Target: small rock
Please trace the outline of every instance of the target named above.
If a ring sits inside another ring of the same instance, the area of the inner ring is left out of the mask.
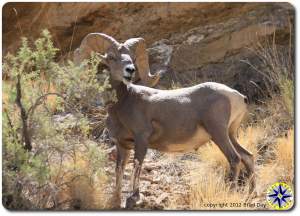
[[[197,43],[200,42],[203,38],[204,40],[204,35],[192,35],[190,36],[189,36],[186,42],[190,45],[192,45],[193,43]]]
[[[157,205],[162,203],[168,196],[168,194],[166,193],[162,193],[155,201]]]

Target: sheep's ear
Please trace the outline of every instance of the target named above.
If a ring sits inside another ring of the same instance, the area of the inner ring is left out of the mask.
[[[103,64],[108,66],[107,58],[107,54],[104,55],[98,54],[98,56],[100,59],[101,63],[103,63]]]
[[[74,60],[75,64],[79,64],[85,59],[89,58],[92,52],[103,54],[107,52],[109,50],[117,52],[117,50],[120,45],[115,39],[110,36],[107,35],[102,33],[91,33],[84,37],[84,38],[81,43],[79,48],[75,50],[74,55]]]
[[[146,44],[144,39],[142,38],[131,38],[124,43],[124,46],[128,48],[132,53],[134,55],[133,59],[135,59],[135,63],[137,67],[139,76],[143,83],[148,86],[152,86],[156,85],[159,80],[160,76],[160,74],[159,73],[155,74],[154,75],[150,73],[149,63],[148,56],[146,49]]]

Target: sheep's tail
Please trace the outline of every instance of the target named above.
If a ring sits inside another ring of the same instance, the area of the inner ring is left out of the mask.
[[[243,95],[244,96],[244,100],[245,104],[249,104],[249,101],[247,96]]]

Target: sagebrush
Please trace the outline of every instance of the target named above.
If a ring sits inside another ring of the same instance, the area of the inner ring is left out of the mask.
[[[93,139],[92,132],[95,127],[99,130],[104,129],[103,123],[105,118],[105,113],[99,101],[101,94],[106,93],[108,99],[114,100],[114,92],[110,91],[109,79],[106,73],[98,73],[101,65],[96,55],[79,65],[74,65],[72,61],[57,63],[56,57],[59,50],[54,46],[49,32],[45,29],[39,37],[32,45],[26,38],[22,38],[22,45],[15,54],[9,54],[4,58],[3,71],[3,185],[3,203],[6,208],[15,209],[88,209],[107,208],[107,203],[100,200],[105,192],[103,185],[108,179],[103,169],[106,158],[102,144]],[[98,115],[98,119],[92,119],[90,114]]]

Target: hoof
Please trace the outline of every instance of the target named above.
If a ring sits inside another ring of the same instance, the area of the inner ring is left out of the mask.
[[[131,209],[136,205],[136,201],[132,196],[128,198],[127,197],[126,204],[125,208],[127,209]]]
[[[125,208],[130,209],[131,209],[136,206],[136,204],[139,200],[140,198],[139,191],[136,191],[135,193],[126,199],[126,204]]]

